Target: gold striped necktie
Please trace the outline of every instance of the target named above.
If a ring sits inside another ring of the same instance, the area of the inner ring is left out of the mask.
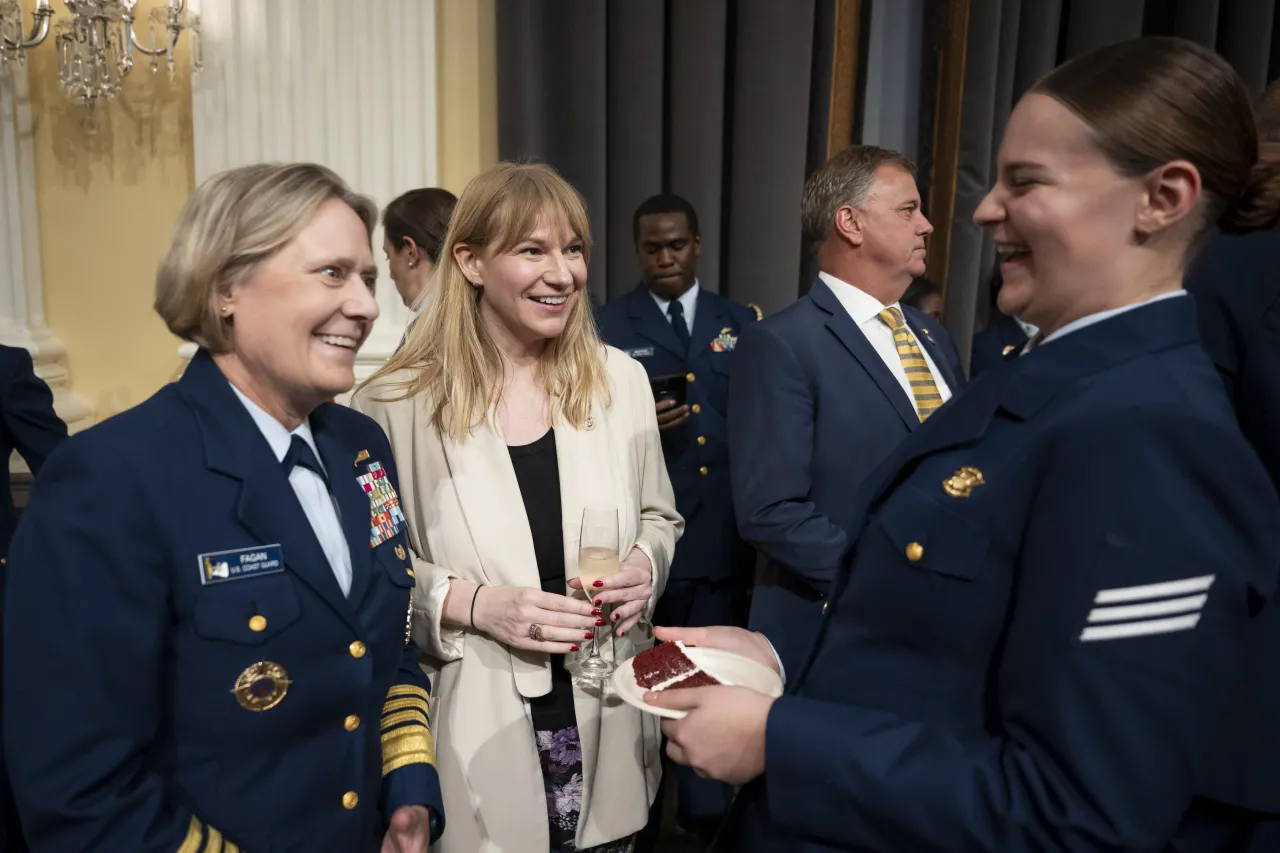
[[[893,331],[896,348],[910,385],[912,396],[919,419],[923,421],[943,404],[942,398],[923,354],[900,309],[895,306],[880,311],[877,317]]]

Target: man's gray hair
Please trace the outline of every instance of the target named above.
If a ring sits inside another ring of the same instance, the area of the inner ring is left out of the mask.
[[[886,165],[898,166],[914,175],[916,166],[900,152],[869,145],[852,145],[840,151],[808,178],[803,189],[801,212],[802,231],[805,243],[814,252],[823,243],[832,229],[837,211],[845,205],[861,210],[865,206],[879,168]]]

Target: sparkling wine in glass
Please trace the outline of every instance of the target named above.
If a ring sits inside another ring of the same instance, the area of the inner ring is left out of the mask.
[[[594,581],[619,573],[620,559],[618,545],[618,510],[611,506],[589,506],[584,509],[582,521],[579,556],[579,577],[589,598],[593,596]],[[593,630],[593,637],[589,654],[567,663],[566,668],[571,674],[587,680],[598,681],[607,678],[616,668],[615,664],[602,658],[599,653],[600,629],[597,625]]]

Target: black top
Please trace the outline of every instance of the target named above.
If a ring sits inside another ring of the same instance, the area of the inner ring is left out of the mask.
[[[549,429],[542,437],[527,445],[508,447],[530,529],[543,592],[563,595],[566,591],[566,585],[560,486],[554,430]],[[553,689],[551,693],[531,701],[535,709],[547,712],[534,718],[537,729],[560,728],[575,725],[570,673],[564,669],[564,655],[553,655],[552,660]],[[565,712],[568,716],[567,721],[560,721]]]

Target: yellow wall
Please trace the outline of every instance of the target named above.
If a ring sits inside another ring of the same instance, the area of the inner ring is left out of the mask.
[[[459,194],[475,174],[497,163],[497,106],[495,0],[438,0],[437,10],[439,178],[441,186]]]
[[[120,98],[97,109],[98,129],[91,133],[81,126],[86,114],[59,90],[52,39],[28,54],[35,126],[35,174],[46,319],[53,332],[67,345],[72,387],[98,409],[98,417],[142,401],[181,370],[178,345],[151,308],[156,266],[168,243],[174,222],[193,184],[192,108],[186,34],[180,40],[178,76],[171,82],[164,70],[152,77],[145,57],[138,57]],[[495,0],[439,0],[437,11],[439,110],[439,168],[441,185],[459,193],[474,174],[497,161]],[[140,0],[135,15],[140,22],[166,0]],[[67,14],[59,2],[55,21]],[[35,0],[24,0],[29,14]]]
[[[179,73],[171,82],[163,68],[153,78],[145,58],[138,56],[119,100],[95,109],[98,131],[90,132],[82,125],[88,113],[59,90],[53,38],[28,54],[35,135],[35,175],[46,320],[55,334],[67,345],[72,387],[97,408],[111,409],[139,402],[172,377],[179,366],[177,343],[151,309],[155,269],[177,215],[192,186],[191,99],[185,34],[180,44]],[[162,0],[140,0],[135,15],[142,22]],[[54,22],[67,14],[59,3]]]

